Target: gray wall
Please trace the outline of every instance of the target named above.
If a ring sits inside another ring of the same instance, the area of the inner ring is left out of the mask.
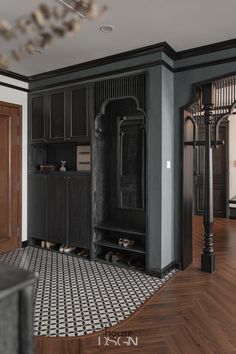
[[[149,141],[148,168],[148,212],[149,216],[148,220],[149,248],[149,267],[153,270],[160,270],[169,264],[174,260],[174,206],[173,202],[174,198],[174,125],[173,116],[174,100],[174,74],[163,66],[154,67],[149,70],[149,134],[148,143]],[[167,161],[171,162],[171,168],[167,169]]]
[[[136,66],[142,65],[146,67],[150,64],[148,71],[149,80],[148,85],[148,98],[149,104],[148,117],[149,125],[147,130],[148,140],[148,184],[149,196],[147,208],[149,215],[148,227],[149,239],[149,264],[153,270],[160,270],[173,261],[180,259],[179,249],[181,232],[180,190],[181,166],[181,143],[180,139],[181,115],[181,108],[191,100],[193,84],[236,71],[236,61],[229,62],[230,58],[236,57],[236,49],[228,49],[209,54],[195,56],[190,58],[173,61],[167,55],[160,51],[134,58],[74,72],[34,81],[30,83],[30,89],[38,90],[45,85],[59,84],[69,80],[84,80],[88,77],[93,77],[94,82],[96,75],[104,74],[104,79],[109,77],[112,71],[117,70],[126,72]],[[163,60],[176,69],[175,73],[165,67],[161,62]],[[171,161],[171,169],[166,168],[166,160]],[[216,62],[223,59],[229,60],[225,63]],[[189,67],[200,63],[202,67]]]

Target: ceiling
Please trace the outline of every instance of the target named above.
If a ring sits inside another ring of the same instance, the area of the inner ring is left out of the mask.
[[[235,20],[236,4],[235,0],[159,0],[98,0],[98,4],[108,4],[109,10],[103,21],[83,21],[80,32],[73,37],[68,37],[61,39],[56,39],[50,47],[45,49],[43,53],[34,55],[25,59],[18,63],[12,60],[10,70],[23,75],[31,75],[89,61],[111,55],[165,41],[178,51],[236,38],[236,25]],[[1,17],[11,21],[32,11],[40,3],[55,4],[56,0],[9,0],[1,2],[0,9]],[[102,24],[111,24],[115,26],[115,31],[111,33],[102,33],[99,29]],[[7,50],[10,45],[0,38],[1,53]]]

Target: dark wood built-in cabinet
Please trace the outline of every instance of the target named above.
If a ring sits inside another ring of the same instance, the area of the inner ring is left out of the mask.
[[[42,143],[46,141],[46,120],[45,116],[46,112],[46,98],[44,94],[38,94],[34,95],[30,96],[29,104],[30,118],[29,123],[30,141],[33,142],[38,143]]]
[[[56,172],[52,173],[33,173],[29,174],[29,235],[31,239],[47,240],[56,243],[69,245],[88,249],[90,240],[91,227],[90,198],[91,200],[90,183],[90,175],[85,173],[81,174],[74,172],[63,173],[61,172]]]
[[[67,211],[68,207],[67,202],[67,177],[60,175],[49,175],[46,177],[47,191],[47,196],[45,205],[46,209],[47,231],[46,235],[46,239],[56,243],[67,244],[68,235],[67,234],[67,222],[68,224],[67,215]]]
[[[95,255],[96,259],[113,263],[114,255],[119,257],[118,265],[129,266],[133,266],[141,270],[146,270],[146,245],[147,241],[146,232],[146,149],[146,134],[145,129],[146,121],[144,112],[138,109],[136,102],[133,98],[116,99],[108,103],[104,115],[98,115],[95,124],[96,129],[95,133],[93,157],[94,159],[93,173],[94,188],[96,192],[93,204],[93,217],[95,232]],[[124,246],[123,240],[133,243],[128,246]],[[109,250],[112,255],[109,259],[108,255]]]
[[[90,175],[85,173],[78,176],[69,176],[67,186],[67,199],[68,211],[67,215],[68,225],[68,244],[74,246],[80,247],[88,250],[90,246],[91,226],[91,180]]]
[[[67,135],[69,140],[73,141],[80,140],[85,142],[89,140],[89,126],[90,128],[89,119],[89,89],[86,87],[77,86],[75,87],[69,88],[69,117],[67,127]]]
[[[56,142],[74,142],[89,143],[89,102],[90,86],[74,86],[76,87],[65,88],[56,90],[52,90],[30,96],[30,143]]]
[[[49,102],[49,107],[48,112],[49,116],[47,120],[48,122],[48,132],[47,137],[48,141],[64,141],[66,138],[66,113],[65,90],[58,90],[60,91],[50,92],[48,98]]]
[[[28,209],[28,216],[29,220],[28,225],[28,233],[30,238],[40,239],[41,240],[45,240],[47,234],[46,221],[46,215],[47,195],[47,191],[46,176],[39,174],[29,174],[28,179],[28,193],[29,197],[28,202],[29,200]]]
[[[53,89],[32,95],[30,99],[29,146],[29,238],[39,244],[41,240],[47,240],[58,245],[65,244],[90,251],[90,259],[159,274],[159,270],[156,259],[158,252],[158,237],[149,237],[148,231],[149,217],[147,204],[148,198],[147,177],[149,179],[147,161],[149,127],[146,112],[146,72],[108,79],[100,82],[86,83]],[[56,167],[55,171],[46,173],[38,170],[40,165],[52,165]],[[88,172],[75,171],[88,162],[89,150],[90,159]],[[62,160],[66,161],[67,172],[58,171]],[[83,149],[82,145],[90,145]],[[78,151],[80,156],[77,162]]]
[[[29,120],[29,204],[29,236],[33,243],[37,243],[37,240],[47,240],[58,245],[65,244],[80,248],[89,249],[91,240],[91,181],[90,172],[77,172],[77,145],[90,145],[89,116],[90,111],[89,100],[91,85],[78,85],[74,86],[45,91],[36,94],[30,95]],[[40,171],[41,165],[54,166],[55,171],[47,172]],[[66,161],[67,172],[59,172],[61,161]]]

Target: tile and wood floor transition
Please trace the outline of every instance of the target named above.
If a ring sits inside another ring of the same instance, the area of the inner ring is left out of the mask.
[[[216,272],[212,274],[200,273],[199,268],[203,234],[202,219],[198,217],[194,220],[194,264],[183,272],[179,272],[143,306],[127,319],[112,328],[117,331],[132,331],[139,339],[138,347],[130,346],[98,346],[98,337],[104,335],[104,332],[75,338],[70,338],[66,341],[61,338],[46,338],[36,337],[37,354],[96,354],[100,353],[123,354],[131,353],[138,354],[236,354],[236,220],[216,219],[215,227]]]
[[[33,247],[27,247],[19,249],[0,255],[0,261],[13,265],[19,268],[31,271],[38,275],[38,280],[35,288],[34,321],[34,334],[37,336],[80,336],[91,333],[116,324],[128,317],[144,303],[149,298],[157,291],[176,273],[175,269],[169,272],[162,278],[152,277],[140,272],[87,260],[78,257],[44,249]]]
[[[183,272],[179,272],[149,300],[131,316],[116,326],[112,327],[114,331],[132,331],[133,335],[138,337],[138,346],[99,346],[98,337],[103,338],[104,330],[97,333],[79,337],[36,337],[36,348],[37,354],[96,354],[100,353],[125,354],[129,353],[138,354],[236,354],[236,220],[215,219],[215,230],[216,272],[212,274],[203,273],[199,271],[203,233],[202,220],[199,216],[194,221],[194,264]]]

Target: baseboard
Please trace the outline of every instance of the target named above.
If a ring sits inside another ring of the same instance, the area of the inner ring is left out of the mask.
[[[26,241],[22,241],[22,248],[24,248],[28,246],[28,240]]]
[[[176,261],[173,261],[166,266],[160,270],[159,271],[157,270],[150,270],[146,273],[152,276],[159,277],[159,278],[163,278],[167,272],[171,271],[173,269],[179,269],[181,268],[180,263]]]

